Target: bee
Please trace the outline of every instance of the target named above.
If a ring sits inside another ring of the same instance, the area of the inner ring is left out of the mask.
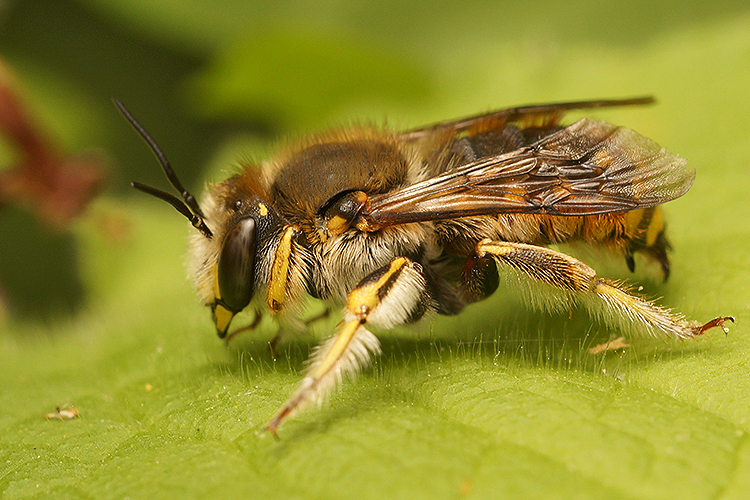
[[[179,197],[133,181],[132,186],[173,205],[198,230],[192,235],[190,271],[201,299],[210,309],[219,337],[226,338],[234,315],[251,307],[263,307],[276,316],[295,309],[305,295],[343,304],[343,320],[336,333],[313,350],[302,383],[264,428],[275,434],[282,422],[309,403],[320,402],[344,377],[354,375],[380,352],[378,340],[367,327],[388,328],[417,321],[427,313],[453,315],[493,294],[500,284],[500,271],[507,270],[522,278],[518,283],[540,284],[549,290],[541,304],[552,309],[581,304],[596,317],[622,327],[674,339],[691,339],[734,319],[720,316],[706,323],[696,322],[631,292],[623,283],[601,277],[583,262],[548,246],[579,241],[621,254],[632,272],[636,253],[659,265],[666,279],[671,272],[661,204],[684,195],[694,182],[694,171],[686,169],[686,160],[631,130],[585,118],[564,126],[561,121],[565,111],[651,103],[652,97],[523,106],[440,123],[405,132],[366,127],[336,129],[297,141],[263,164],[246,165],[241,172],[210,188],[200,205],[182,185],[156,143],[118,100],[116,106],[152,149]],[[538,303],[536,291],[529,297]]]

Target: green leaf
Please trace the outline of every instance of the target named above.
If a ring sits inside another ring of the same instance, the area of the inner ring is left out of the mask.
[[[673,276],[661,285],[639,261],[635,277],[628,274],[622,262],[596,264],[604,275],[635,280],[662,303],[700,321],[731,313],[738,320],[726,338],[719,330],[693,342],[668,342],[632,337],[629,349],[590,356],[586,349],[617,334],[590,320],[583,310],[553,316],[529,310],[509,289],[453,318],[436,318],[415,328],[380,333],[384,354],[356,382],[346,384],[322,409],[305,411],[281,427],[279,442],[260,429],[297,385],[307,355],[319,339],[330,334],[339,318],[314,324],[310,335],[287,336],[275,360],[266,346],[277,330],[269,319],[227,348],[215,337],[207,309],[200,306],[183,272],[185,237],[192,230],[171,208],[156,200],[103,198],[73,230],[87,301],[80,313],[52,319],[3,317],[0,322],[0,491],[2,498],[607,498],[747,498],[750,493],[750,340],[746,325],[750,301],[750,205],[746,202],[750,173],[750,104],[745,87],[750,78],[750,17],[744,9],[731,10],[733,15],[704,15],[685,25],[671,18],[665,30],[645,11],[635,18],[647,28],[609,10],[583,17],[594,5],[557,8],[539,30],[532,29],[537,3],[524,10],[520,3],[503,23],[518,23],[518,39],[487,31],[458,40],[456,33],[431,47],[438,34],[422,45],[436,80],[433,99],[390,118],[414,125],[502,106],[547,100],[657,94],[658,107],[595,111],[594,117],[630,126],[687,158],[698,174],[688,195],[666,206],[673,250]],[[491,26],[496,19],[470,5],[455,25]],[[44,415],[67,403],[80,411],[79,419],[47,420]],[[681,20],[689,7],[667,3]],[[6,230],[2,248],[19,238]],[[313,108],[305,108],[299,121],[312,120]],[[332,97],[324,92],[320,102],[331,104]],[[607,40],[607,26],[619,36]],[[587,38],[588,24],[599,35]],[[321,307],[314,302],[305,317]]]

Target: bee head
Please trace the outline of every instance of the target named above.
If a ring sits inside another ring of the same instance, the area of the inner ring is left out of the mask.
[[[167,202],[190,221],[199,232],[193,240],[194,252],[198,268],[193,270],[200,293],[207,304],[211,307],[218,334],[221,338],[225,337],[232,318],[249,304],[254,294],[256,274],[256,260],[259,234],[270,238],[269,231],[273,217],[269,217],[269,209],[257,198],[261,190],[254,178],[234,176],[217,187],[217,197],[208,196],[206,213],[199,205],[195,197],[183,187],[164,154],[154,140],[117,98],[113,100],[118,109],[149,146],[159,161],[168,179],[181,198],[153,187],[137,182],[132,182],[132,187]],[[207,219],[215,229],[208,228]],[[221,231],[215,235],[216,227]]]
[[[218,222],[216,242],[194,237],[194,249],[206,257],[197,261],[207,262],[212,269],[206,278],[212,283],[210,296],[205,299],[210,306],[219,337],[224,338],[233,317],[248,306],[253,298],[257,288],[267,281],[275,244],[283,227],[282,219],[261,197],[256,177],[247,172],[230,178],[218,185],[209,197],[216,202],[210,204],[209,220]]]

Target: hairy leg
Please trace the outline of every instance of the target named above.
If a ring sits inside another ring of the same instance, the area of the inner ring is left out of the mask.
[[[344,322],[339,332],[317,347],[311,356],[307,372],[296,392],[291,396],[265,428],[275,434],[282,421],[311,402],[320,403],[328,393],[346,376],[352,376],[369,363],[372,354],[379,354],[380,348],[377,338],[365,327],[369,324],[386,328],[413,321],[423,315],[430,303],[421,266],[405,257],[397,257],[389,264],[367,276],[350,292],[344,311]]]
[[[563,253],[543,247],[526,244],[498,241],[492,241],[487,239],[477,243],[476,254],[480,258],[490,254],[501,265],[509,266],[562,292],[568,303],[572,301],[580,301],[602,319],[624,326],[634,324],[653,334],[663,334],[673,338],[686,339],[701,335],[707,330],[714,327],[721,327],[726,332],[725,321],[735,321],[730,317],[718,317],[704,324],[687,320],[682,316],[641,297],[633,294],[621,284],[607,279],[598,277],[592,268],[580,261]]]

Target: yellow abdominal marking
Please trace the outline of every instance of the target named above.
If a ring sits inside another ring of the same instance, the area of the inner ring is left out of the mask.
[[[267,306],[271,312],[277,312],[281,310],[286,298],[286,288],[289,270],[289,263],[291,256],[291,250],[292,238],[298,229],[291,226],[286,228],[276,251],[267,290]],[[259,204],[262,209],[266,208],[263,204]]]
[[[646,210],[640,209],[636,210],[627,211],[625,215],[626,221],[626,226],[630,234],[635,234],[640,223]]]
[[[647,229],[646,236],[646,245],[649,247],[653,246],[659,236],[664,230],[665,225],[662,211],[657,207],[654,211],[650,222]]]

